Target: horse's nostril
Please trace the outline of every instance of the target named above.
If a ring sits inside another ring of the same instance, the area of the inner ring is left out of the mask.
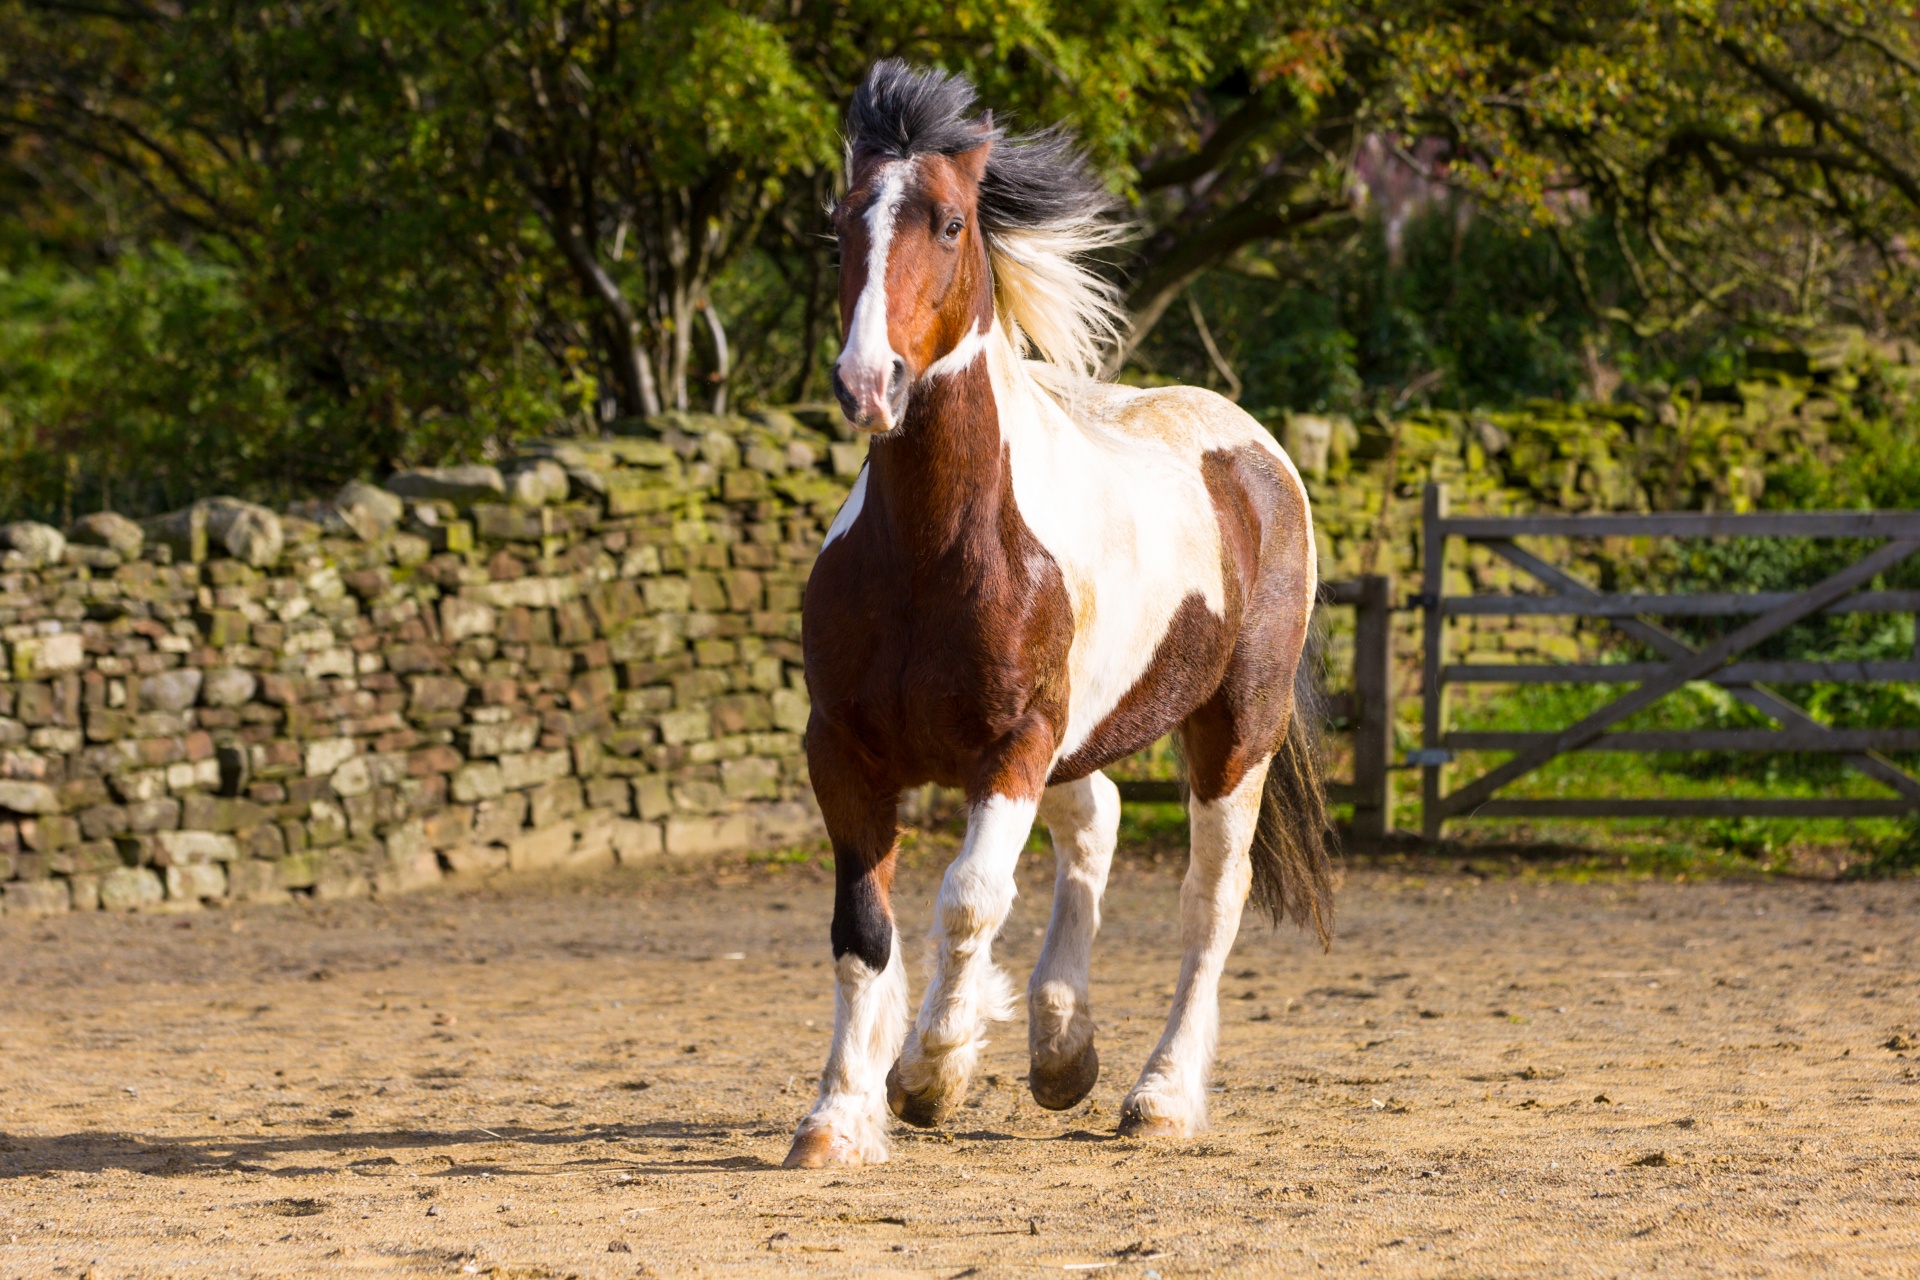
[[[904,383],[907,373],[907,368],[904,359],[896,358],[893,362],[890,389],[897,389]]]
[[[837,362],[832,368],[830,381],[833,392],[843,409],[845,415],[850,421],[858,417],[858,402],[843,380]]]

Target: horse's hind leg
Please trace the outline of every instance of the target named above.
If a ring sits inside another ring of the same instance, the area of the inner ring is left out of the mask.
[[[1056,875],[1052,913],[1043,949],[1028,987],[1030,1061],[1029,1088],[1037,1103],[1051,1110],[1066,1110],[1085,1098],[1098,1080],[1099,1062],[1088,996],[1091,947],[1100,922],[1100,905],[1115,848],[1120,814],[1119,792],[1114,783],[1097,772],[1080,781],[1053,786],[1044,793],[1039,813],[1050,829],[1056,857]]]
[[[1252,877],[1250,850],[1258,825],[1268,762],[1264,759],[1248,770],[1231,791],[1211,801],[1193,800],[1190,805],[1191,846],[1190,865],[1181,890],[1182,966],[1168,1023],[1138,1082],[1123,1103],[1119,1132],[1124,1136],[1186,1137],[1205,1128],[1208,1076],[1218,1037],[1218,981],[1236,936]]]
[[[1016,896],[1014,870],[1034,820],[1037,800],[991,794],[971,808],[967,835],[961,852],[947,870],[936,901],[931,978],[917,1022],[887,1082],[889,1106],[900,1119],[921,1127],[937,1126],[961,1104],[984,1044],[986,1023],[1010,1017],[1011,994],[1004,974],[993,964],[990,947]]]

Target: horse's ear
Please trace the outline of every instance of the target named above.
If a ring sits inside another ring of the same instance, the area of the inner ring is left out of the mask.
[[[956,154],[951,158],[956,166],[977,187],[983,180],[992,144],[990,139],[967,151]]]
[[[989,156],[992,149],[994,134],[989,113],[984,113],[974,131],[981,140],[977,145],[965,151],[954,154],[951,158],[958,169],[970,179],[976,186],[983,180]]]

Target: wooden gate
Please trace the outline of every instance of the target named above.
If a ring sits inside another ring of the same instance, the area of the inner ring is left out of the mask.
[[[1423,614],[1423,748],[1410,762],[1422,767],[1423,835],[1436,840],[1447,821],[1473,817],[1620,817],[1675,816],[1859,817],[1900,815],[1920,808],[1920,781],[1881,755],[1885,751],[1920,751],[1920,729],[1832,729],[1767,687],[1766,682],[1920,681],[1920,655],[1888,662],[1735,661],[1743,652],[1820,612],[1920,613],[1920,591],[1862,591],[1874,578],[1920,551],[1920,511],[1842,511],[1748,514],[1692,513],[1451,517],[1443,488],[1429,485],[1423,497]],[[1518,546],[1521,536],[1570,538],[1639,537],[1772,537],[1884,539],[1878,547],[1813,586],[1790,592],[1637,595],[1604,593]],[[1898,794],[1890,799],[1620,798],[1570,799],[1495,799],[1497,791],[1566,752],[1609,751],[1831,752]],[[1447,663],[1444,620],[1453,616],[1542,616],[1602,617],[1661,656],[1664,661],[1620,664],[1511,665]],[[1448,732],[1445,687],[1465,683],[1627,683],[1637,687],[1564,729],[1548,732]],[[1710,681],[1779,724],[1775,730],[1705,730],[1607,733],[1607,729],[1692,681]],[[1450,537],[1482,545],[1549,589],[1541,594],[1446,596],[1444,566]],[[1699,650],[1658,624],[1654,618],[1736,616],[1752,620]],[[1443,771],[1458,750],[1511,751],[1510,758],[1449,793]]]

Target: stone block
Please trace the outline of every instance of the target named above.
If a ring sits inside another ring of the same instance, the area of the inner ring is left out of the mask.
[[[775,727],[793,733],[805,733],[810,714],[810,702],[806,694],[800,691],[783,689],[774,691],[770,698],[772,718]]]
[[[310,777],[330,775],[360,750],[358,744],[354,739],[345,737],[319,739],[308,743],[305,750],[305,774]]]
[[[470,694],[470,687],[465,681],[452,677],[425,675],[413,675],[408,678],[409,699],[408,706],[409,714],[437,711],[457,710],[464,706]]]
[[[65,554],[67,541],[64,535],[50,526],[32,521],[20,521],[0,525],[0,545],[18,554],[22,568],[37,569],[59,564]]]
[[[67,882],[70,890],[72,911],[94,911],[100,909],[100,888],[101,876],[97,874],[81,874],[68,877]]]
[[[249,830],[262,826],[267,820],[267,812],[262,806],[243,798],[222,797],[201,793],[192,793],[182,797],[180,825],[185,829],[225,833],[231,833]]]
[[[47,814],[42,818],[19,818],[19,843],[36,854],[49,854],[81,842],[81,822],[61,814]]]
[[[623,817],[632,812],[631,785],[625,777],[595,777],[586,784],[586,802],[589,808],[603,808]]]
[[[661,716],[659,726],[662,741],[671,747],[706,740],[712,735],[712,714],[702,706],[667,712]]]
[[[321,901],[353,900],[370,896],[373,887],[370,879],[347,851],[336,851],[323,857],[312,891],[315,899]]]
[[[239,844],[231,835],[202,831],[177,830],[154,832],[152,846],[155,866],[168,867],[232,861],[240,856]]]
[[[457,875],[481,875],[490,874],[506,869],[508,865],[508,850],[505,845],[468,843],[446,851],[443,857],[450,871]]]
[[[464,507],[477,502],[496,501],[506,493],[505,481],[497,467],[476,464],[459,466],[411,469],[395,473],[383,486],[390,492],[412,500],[445,500]]]
[[[31,881],[13,881],[0,887],[4,892],[0,905],[8,915],[41,916],[68,912],[71,908],[71,894],[69,884],[61,878]]]
[[[304,889],[313,887],[318,881],[321,869],[325,862],[325,855],[316,851],[305,851],[279,859],[274,865],[275,882],[283,889]]]
[[[129,830],[127,813],[124,807],[112,804],[101,804],[84,809],[78,816],[83,836],[90,840],[111,839]]]
[[[720,766],[722,791],[731,799],[766,799],[777,798],[779,791],[779,763],[775,760],[750,756],[722,762]]]
[[[536,507],[565,501],[569,495],[570,485],[566,469],[554,461],[541,459],[528,464],[524,464],[504,477],[509,501],[519,506]]]
[[[613,845],[613,836],[617,819],[609,812],[602,810],[589,810],[578,815],[573,821],[574,841],[567,865],[576,869],[612,865],[616,857]]]
[[[476,804],[473,831],[475,841],[503,844],[520,834],[525,825],[528,802],[525,792],[513,792]]]
[[[665,824],[664,847],[668,854],[680,856],[703,856],[744,851],[754,846],[756,833],[753,822],[746,814],[727,814],[708,817],[679,817],[668,819]]]
[[[757,844],[763,847],[780,847],[811,843],[825,836],[824,824],[818,813],[802,802],[790,801],[755,806],[751,812],[757,829]]]
[[[160,672],[144,677],[139,684],[140,709],[147,711],[157,710],[175,712],[185,711],[198,701],[205,674],[199,668],[183,667]]]
[[[440,601],[439,608],[442,640],[450,645],[469,639],[494,634],[497,623],[497,613],[491,606],[481,602],[455,596],[447,596]]]
[[[441,877],[439,861],[429,846],[422,824],[411,821],[389,833],[385,841],[385,859],[374,878],[374,888],[384,894],[410,891],[438,882]]]
[[[58,812],[61,807],[56,788],[45,783],[4,779],[0,779],[0,809],[22,814],[50,814]]]
[[[126,806],[128,830],[136,833],[177,829],[180,822],[181,806],[179,800],[164,798],[136,802]]]
[[[251,671],[237,667],[220,667],[207,671],[200,692],[201,700],[210,707],[236,707],[251,701],[258,689],[258,679]]]
[[[215,864],[188,864],[168,867],[165,872],[166,897],[171,901],[188,902],[224,898],[229,890],[225,867]]]
[[[146,802],[164,797],[167,791],[165,770],[148,769],[109,774],[108,781],[109,789],[122,801],[128,803]],[[7,807],[4,799],[0,797],[0,808]]]
[[[231,864],[228,868],[228,894],[235,902],[266,903],[277,903],[289,901],[291,896],[279,879],[278,871],[273,861],[246,859]]]
[[[81,669],[85,660],[84,639],[77,633],[62,633],[54,635],[30,636],[14,641],[12,645],[12,670],[14,679],[20,681],[40,680]]]
[[[457,732],[467,756],[476,758],[499,757],[530,751],[539,737],[539,721],[532,717],[519,717],[493,724],[473,724]]]
[[[560,823],[542,830],[531,830],[509,841],[507,849],[509,867],[516,871],[554,868],[563,865],[572,853],[574,833],[571,823]]]
[[[447,807],[422,819],[424,835],[430,847],[437,850],[443,850],[467,843],[472,839],[474,820],[474,808],[465,804]]]
[[[104,839],[84,842],[61,850],[49,856],[48,865],[55,873],[68,876],[88,875],[95,876],[118,868],[124,864],[115,841]]]
[[[109,548],[128,561],[138,559],[146,536],[138,524],[125,516],[110,512],[101,512],[79,517],[68,531],[68,540],[82,545]]]
[[[556,778],[567,776],[571,768],[570,754],[564,750],[503,756],[500,761],[502,783],[506,790],[515,791],[532,787]]]
[[[398,525],[404,513],[404,502],[397,495],[355,479],[344,485],[334,498],[334,506],[349,528],[364,541],[372,542]]]
[[[635,810],[642,819],[653,819],[663,817],[672,811],[673,807],[670,785],[665,777],[657,775],[634,778]]]
[[[372,790],[374,785],[371,768],[367,757],[358,756],[345,762],[330,775],[329,783],[336,794],[347,799],[366,795]]]
[[[502,780],[500,766],[492,762],[475,762],[461,767],[452,775],[451,794],[455,801],[464,804],[491,799],[500,795],[506,789]]]
[[[145,867],[124,867],[108,873],[101,878],[99,892],[101,908],[108,910],[136,910],[156,905],[165,899],[165,887],[158,873]]]
[[[620,865],[630,865],[659,855],[664,850],[663,833],[660,823],[617,818],[613,823],[611,840],[614,853]]]
[[[259,568],[271,566],[279,560],[285,545],[284,527],[278,515],[266,507],[229,497],[215,497],[195,505],[206,508],[205,525],[209,541],[222,547],[228,555],[248,566]]]
[[[532,827],[540,829],[565,819],[581,809],[582,797],[580,785],[574,777],[563,777],[551,780],[533,789],[529,795],[529,822]]]

